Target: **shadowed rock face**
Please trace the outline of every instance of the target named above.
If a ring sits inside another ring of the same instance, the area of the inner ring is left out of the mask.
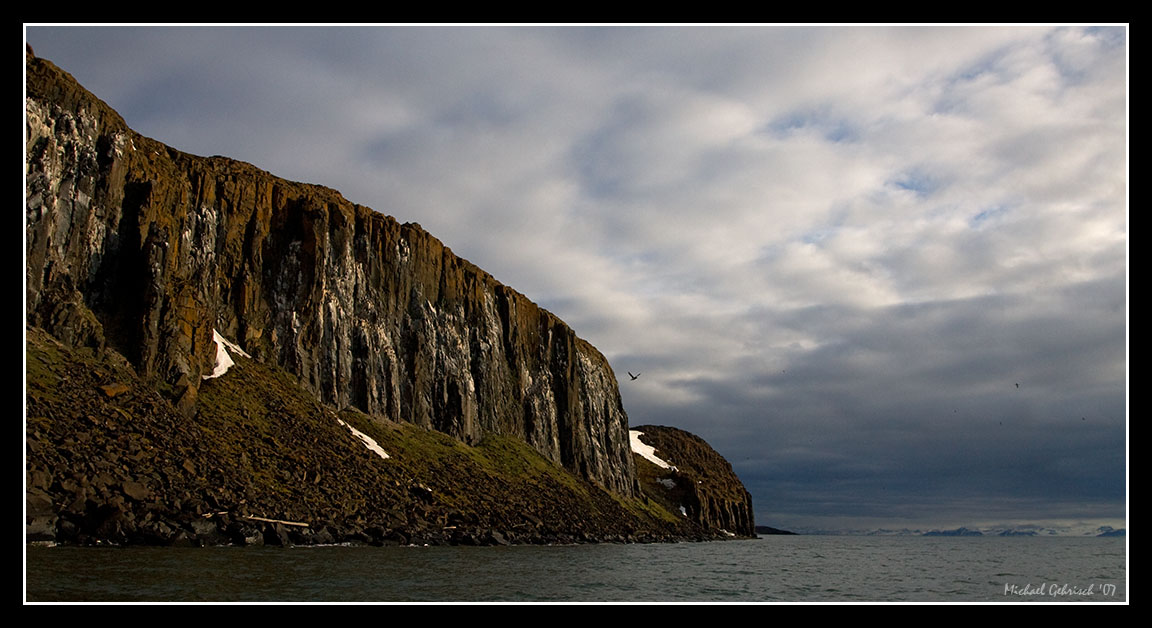
[[[648,425],[632,428],[641,433],[641,442],[655,448],[655,455],[675,468],[664,469],[642,459],[637,462],[641,486],[646,496],[660,503],[673,512],[677,511],[706,529],[721,529],[738,536],[755,537],[754,513],[750,496],[728,462],[701,438],[690,433],[673,427]]]
[[[201,379],[212,371],[216,353],[214,329],[259,360],[280,364],[325,403],[440,430],[471,444],[488,434],[516,435],[553,462],[616,493],[634,495],[637,489],[625,415],[612,369],[604,357],[557,318],[460,257],[415,224],[405,224],[347,200],[329,188],[286,181],[233,159],[187,155],[132,131],[117,114],[53,64],[27,54],[27,153],[26,158],[27,320],[73,346],[116,349],[143,376],[159,383],[188,417],[194,414]]]

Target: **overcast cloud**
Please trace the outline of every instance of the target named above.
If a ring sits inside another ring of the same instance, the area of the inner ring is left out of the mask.
[[[1124,527],[1126,518],[1128,186],[1127,33],[1124,27],[1001,26],[917,27],[131,27],[27,27],[26,41],[121,113],[135,130],[189,153],[234,156],[282,177],[334,187],[350,200],[426,228],[459,254],[560,316],[608,357],[617,373],[643,373],[620,386],[631,422],[674,425],[701,435],[730,460],[753,495],[758,523],[796,529],[934,528],[1006,524]]]

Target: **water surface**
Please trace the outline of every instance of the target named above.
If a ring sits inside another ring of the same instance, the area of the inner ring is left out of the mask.
[[[1085,602],[1126,602],[1126,538],[772,536],[754,540],[705,543],[559,546],[465,547],[124,548],[28,547],[26,554],[26,601],[341,602]]]

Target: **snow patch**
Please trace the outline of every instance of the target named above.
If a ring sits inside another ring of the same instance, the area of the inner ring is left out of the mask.
[[[241,356],[247,358],[251,358],[251,356],[241,349],[240,346],[229,341],[215,330],[214,331],[214,339],[218,344],[222,343],[229,349]]]
[[[687,514],[686,507],[682,505],[679,507],[680,513],[681,511],[682,516],[687,517]]]
[[[661,478],[657,479],[657,483],[662,485],[669,490],[674,489],[676,485],[675,481],[670,478]]]
[[[379,445],[374,439],[356,429],[342,420],[338,419],[339,423],[349,429],[353,434],[355,436],[363,442],[367,448],[378,455],[383,459],[391,458]]]
[[[250,358],[251,356],[245,352],[237,345],[227,341],[218,331],[213,330],[214,341],[217,347],[214,370],[210,374],[202,376],[203,380],[220,377],[227,372],[229,368],[235,364],[228,351],[230,349],[242,357]]]
[[[655,456],[655,448],[641,442],[639,438],[644,433],[634,430],[629,430],[631,450],[660,467],[676,471],[676,467]]]

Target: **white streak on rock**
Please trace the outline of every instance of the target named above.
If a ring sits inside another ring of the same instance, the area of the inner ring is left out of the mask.
[[[369,436],[357,430],[353,427],[342,420],[338,419],[338,422],[349,429],[354,435],[364,443],[367,448],[377,454],[383,459],[391,458],[379,445],[376,441]]]
[[[220,377],[227,372],[230,367],[234,365],[234,362],[227,350],[230,349],[243,357],[250,358],[250,355],[245,352],[237,345],[228,341],[217,331],[213,330],[214,338],[217,348],[215,363],[212,373],[203,376],[202,379],[208,379]]]
[[[659,458],[655,454],[655,448],[642,442],[639,438],[644,433],[634,430],[629,430],[631,450],[660,467],[676,471],[676,467]]]

